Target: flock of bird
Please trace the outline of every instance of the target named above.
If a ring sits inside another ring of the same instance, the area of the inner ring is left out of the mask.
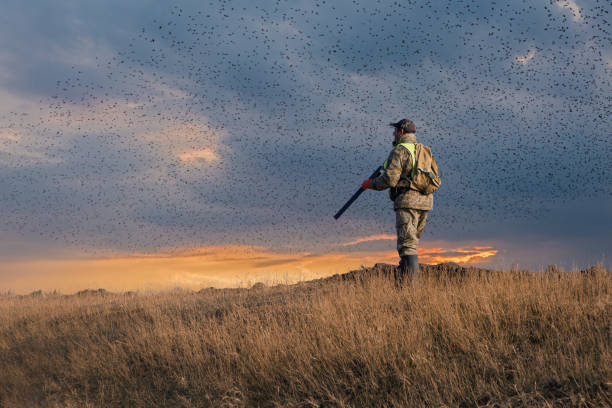
[[[108,60],[96,55],[95,67],[70,66],[64,78],[57,78],[56,93],[41,101],[39,113],[9,112],[1,117],[0,162],[0,228],[42,235],[83,247],[146,251],[218,243],[253,244],[295,250],[331,249],[341,238],[393,232],[392,206],[385,195],[366,192],[337,223],[332,216],[391,150],[392,131],[386,123],[406,117],[416,122],[419,141],[431,146],[440,167],[442,181],[426,233],[442,239],[451,232],[466,234],[492,221],[502,226],[518,222],[530,222],[565,203],[612,199],[610,124],[612,54],[606,1],[581,10],[570,0],[541,5],[530,2],[424,1],[355,1],[345,4],[322,0],[299,6],[285,0],[267,3],[226,0],[194,6],[169,6],[166,15],[155,15],[133,27],[133,34]]]

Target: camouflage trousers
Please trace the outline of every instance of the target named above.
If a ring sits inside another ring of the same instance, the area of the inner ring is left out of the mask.
[[[427,210],[397,208],[396,213],[397,247],[399,256],[416,255],[419,239],[426,223],[428,212]]]

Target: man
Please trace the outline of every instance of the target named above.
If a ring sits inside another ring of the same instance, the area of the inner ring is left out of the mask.
[[[389,196],[394,202],[394,210],[396,214],[397,248],[400,258],[399,271],[402,278],[410,275],[415,278],[418,274],[419,268],[417,250],[419,239],[426,223],[428,213],[433,207],[433,194],[423,194],[416,190],[409,188],[414,169],[416,166],[415,159],[416,128],[415,124],[406,118],[394,123],[389,124],[395,128],[393,133],[394,139],[393,144],[394,148],[385,162],[384,169],[378,177],[363,181],[362,185],[363,189],[383,190],[390,188]]]

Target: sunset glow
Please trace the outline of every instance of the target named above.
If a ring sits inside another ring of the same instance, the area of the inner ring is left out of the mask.
[[[464,264],[470,263],[479,262],[496,255],[499,252],[491,247],[475,247],[473,248],[464,248],[450,249],[452,250],[441,248],[423,248],[420,254],[423,263],[434,264],[448,262],[452,262]]]
[[[399,260],[396,250],[345,252],[335,252],[319,254],[303,253],[281,253],[254,246],[211,246],[183,249],[171,252],[151,253],[118,254],[101,258],[21,261],[6,262],[0,265],[0,276],[9,276],[3,280],[0,290],[26,293],[40,289],[47,291],[58,290],[67,294],[86,288],[103,288],[114,291],[137,290],[162,290],[177,287],[196,289],[207,287],[247,287],[257,282],[263,282],[267,284],[290,283],[323,277],[381,263],[397,264]],[[457,248],[453,249],[437,247],[420,249],[420,263],[460,262],[470,264],[493,256],[498,252],[490,247]]]

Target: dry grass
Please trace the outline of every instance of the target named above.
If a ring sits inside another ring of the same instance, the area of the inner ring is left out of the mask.
[[[156,406],[551,406],[612,406],[612,371],[612,274],[601,269],[586,273],[469,272],[458,278],[444,270],[398,290],[382,272],[356,280],[333,279],[300,285],[246,290],[211,290],[143,295],[90,294],[79,296],[6,296],[0,299],[0,407],[55,406],[61,407]]]

